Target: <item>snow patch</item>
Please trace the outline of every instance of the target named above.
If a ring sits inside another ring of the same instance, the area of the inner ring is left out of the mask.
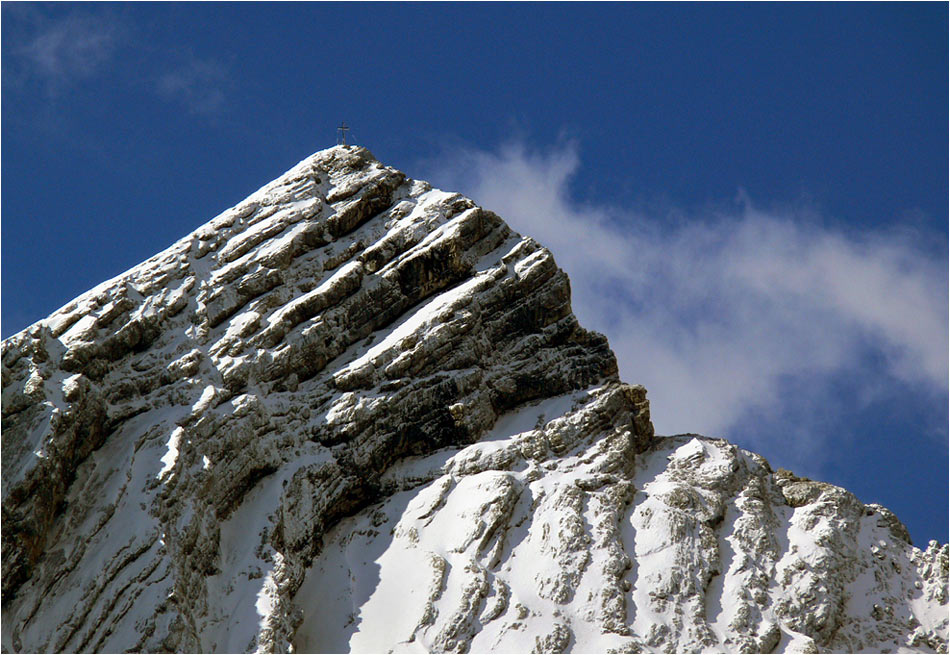
[[[174,429],[170,435],[167,445],[167,449],[166,453],[161,459],[163,467],[156,476],[157,479],[162,480],[172,471],[177,461],[179,451],[179,447],[181,439],[184,434],[184,429],[179,426]]]

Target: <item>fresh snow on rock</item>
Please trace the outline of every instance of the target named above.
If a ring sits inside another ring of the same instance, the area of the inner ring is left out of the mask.
[[[569,281],[547,250],[460,194],[439,191],[378,162],[364,148],[338,147],[319,152],[146,262],[96,287],[2,344],[3,651],[358,652],[946,652],[948,634],[947,545],[914,548],[899,520],[884,507],[863,504],[845,490],[771,469],[762,458],[722,441],[693,435],[654,437],[644,388],[622,383],[605,337],[582,329],[571,311]]]

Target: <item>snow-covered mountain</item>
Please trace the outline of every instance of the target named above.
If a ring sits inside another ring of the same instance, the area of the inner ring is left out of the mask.
[[[363,148],[337,147],[316,154],[150,260],[86,293],[43,321],[2,342],[2,645],[5,652],[100,651],[471,651],[756,652],[883,651],[946,652],[948,635],[948,546],[915,549],[895,515],[828,484],[800,479],[729,443],[694,435],[654,437],[644,388],[622,383],[605,337],[582,329],[571,311],[569,281],[546,249],[461,195],[439,191],[378,162]]]

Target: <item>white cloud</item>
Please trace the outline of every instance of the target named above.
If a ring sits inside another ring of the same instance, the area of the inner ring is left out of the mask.
[[[914,237],[894,231],[877,231],[857,235],[823,226],[816,218],[797,211],[770,212],[757,209],[749,202],[683,219],[683,211],[659,215],[573,201],[567,187],[580,162],[575,147],[567,145],[542,154],[511,144],[497,152],[455,152],[433,166],[432,181],[443,188],[459,189],[506,219],[512,227],[548,246],[572,280],[574,310],[584,325],[607,334],[618,357],[622,378],[648,387],[655,425],[661,434],[692,431],[725,436],[745,417],[779,414],[795,403],[804,411],[819,405],[826,382],[834,376],[849,378],[854,395],[880,396],[880,380],[865,376],[882,369],[890,381],[942,395],[948,391],[947,261],[945,253],[934,255],[915,245]],[[789,379],[797,389],[815,389],[813,397],[783,398]],[[875,368],[867,365],[869,354],[884,361]]]
[[[157,91],[163,98],[181,103],[192,113],[206,115],[213,115],[222,111],[226,103],[225,89],[229,84],[229,77],[224,67],[216,61],[188,56],[182,64],[161,76],[157,83]]]
[[[75,92],[78,84],[99,75],[109,74],[125,93],[137,93],[144,82],[148,92],[157,95],[167,102],[180,105],[193,114],[214,118],[222,113],[234,84],[229,68],[213,57],[199,57],[188,47],[175,42],[156,42],[110,7],[103,9],[90,5],[72,9],[59,10],[59,5],[43,5],[35,3],[6,3],[3,18],[11,24],[10,37],[4,45],[4,85],[17,90],[39,83],[52,99],[66,92]]]
[[[85,14],[73,13],[57,18],[48,18],[37,12],[27,12],[22,16],[17,16],[20,25],[28,31],[14,37],[15,43],[9,52],[19,63],[18,76],[37,78],[45,82],[50,92],[55,92],[93,74],[102,68],[113,57],[123,32],[120,23],[109,14]]]

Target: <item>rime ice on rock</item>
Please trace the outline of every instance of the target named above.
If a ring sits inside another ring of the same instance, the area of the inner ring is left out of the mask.
[[[654,437],[644,388],[621,383],[605,337],[583,330],[571,312],[569,282],[548,251],[461,195],[442,192],[381,164],[361,147],[323,150],[145,263],[99,286],[3,344],[3,651],[15,652],[88,651],[284,651],[288,650],[599,651],[942,650],[947,644],[947,546],[914,549],[895,516],[838,488],[771,471],[764,459],[717,440]]]

